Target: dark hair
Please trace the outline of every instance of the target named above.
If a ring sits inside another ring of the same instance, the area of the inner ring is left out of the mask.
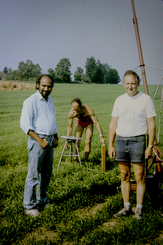
[[[135,80],[138,84],[139,86],[140,82],[140,79],[137,73],[132,70],[127,70],[124,75],[123,78],[123,82],[124,84],[124,80],[127,75],[133,75],[135,79]]]
[[[79,107],[83,106],[82,105],[82,103],[80,99],[81,98],[76,98],[72,100],[71,104],[75,102],[79,104]]]
[[[38,89],[38,84],[40,84],[40,81],[43,76],[46,76],[50,78],[52,83],[52,88],[54,85],[54,79],[52,78],[53,77],[48,74],[43,74],[41,75],[40,75],[36,81],[36,89]]]

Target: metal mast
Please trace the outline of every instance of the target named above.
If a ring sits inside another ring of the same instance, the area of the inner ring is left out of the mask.
[[[135,31],[137,43],[139,56],[140,64],[142,75],[144,87],[144,90],[146,94],[149,94],[148,89],[146,75],[145,70],[145,66],[143,58],[142,50],[141,45],[139,31],[138,26],[138,22],[136,16],[135,8],[134,4],[134,0],[131,0],[133,15],[133,20]]]
[[[138,22],[136,16],[135,8],[134,4],[134,0],[131,0],[132,9],[133,13],[133,20],[135,31],[137,43],[138,50],[139,56],[140,64],[142,75],[144,87],[144,90],[146,94],[149,94],[148,89],[146,75],[145,70],[145,66],[143,58],[142,50],[141,45],[139,31],[138,26]],[[163,152],[159,149],[156,138],[155,137],[154,146],[154,150],[156,157],[155,164],[156,162],[156,173],[161,172],[162,170],[161,162],[163,162],[159,157],[160,154],[163,158]],[[154,158],[148,168],[148,170],[153,163],[154,161]]]

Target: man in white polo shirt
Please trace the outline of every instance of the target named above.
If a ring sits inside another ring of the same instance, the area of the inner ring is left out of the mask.
[[[26,180],[24,195],[24,205],[25,213],[35,217],[39,215],[38,207],[43,207],[50,202],[47,196],[47,192],[52,172],[53,158],[54,148],[58,146],[58,141],[56,115],[55,109],[52,98],[49,96],[52,91],[54,83],[53,78],[48,75],[41,75],[36,83],[37,92],[29,97],[24,101],[21,116],[20,124],[22,129],[25,133],[29,135],[28,143],[29,159],[29,165],[28,174]],[[36,185],[37,187],[37,196],[36,193]]]
[[[148,159],[151,155],[155,137],[155,118],[156,114],[153,102],[150,96],[138,91],[138,87],[140,83],[140,79],[138,75],[134,71],[130,70],[124,74],[123,83],[125,89],[127,93],[120,96],[115,101],[112,113],[112,117],[111,122],[109,128],[109,142],[108,153],[111,158],[115,158],[118,162],[120,170],[121,178],[121,188],[124,204],[124,208],[118,213],[114,215],[114,218],[129,216],[132,212],[130,201],[130,190],[131,162],[132,162],[134,170],[135,179],[137,183],[137,204],[134,216],[138,220],[142,219],[142,211],[145,192],[146,191],[145,176],[144,169],[145,171],[145,159]],[[147,125],[149,130],[149,136],[148,145],[146,149],[146,142],[145,135],[147,131]],[[116,143],[115,150],[113,146],[115,137],[116,135]]]

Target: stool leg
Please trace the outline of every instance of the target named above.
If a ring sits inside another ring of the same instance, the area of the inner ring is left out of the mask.
[[[57,171],[59,169],[62,158],[67,144],[67,140],[66,140],[63,150],[61,156],[58,166]]]
[[[72,163],[72,141],[69,141],[70,143],[69,158],[71,161]]]
[[[77,151],[77,152],[79,159],[80,166],[82,166],[80,156],[78,146],[76,141],[75,143]]]

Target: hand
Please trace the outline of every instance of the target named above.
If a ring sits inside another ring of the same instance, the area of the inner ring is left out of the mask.
[[[105,143],[106,142],[104,138],[105,137],[100,137],[100,141],[103,143]]]
[[[152,148],[147,147],[145,151],[145,160],[150,159],[148,158],[152,157]]]
[[[43,138],[40,138],[39,143],[42,148],[45,149],[47,148],[49,144],[47,140],[45,138],[41,139]]]
[[[108,156],[109,154],[110,158],[113,158],[114,159],[116,154],[115,151],[114,147],[109,147],[108,152]]]

